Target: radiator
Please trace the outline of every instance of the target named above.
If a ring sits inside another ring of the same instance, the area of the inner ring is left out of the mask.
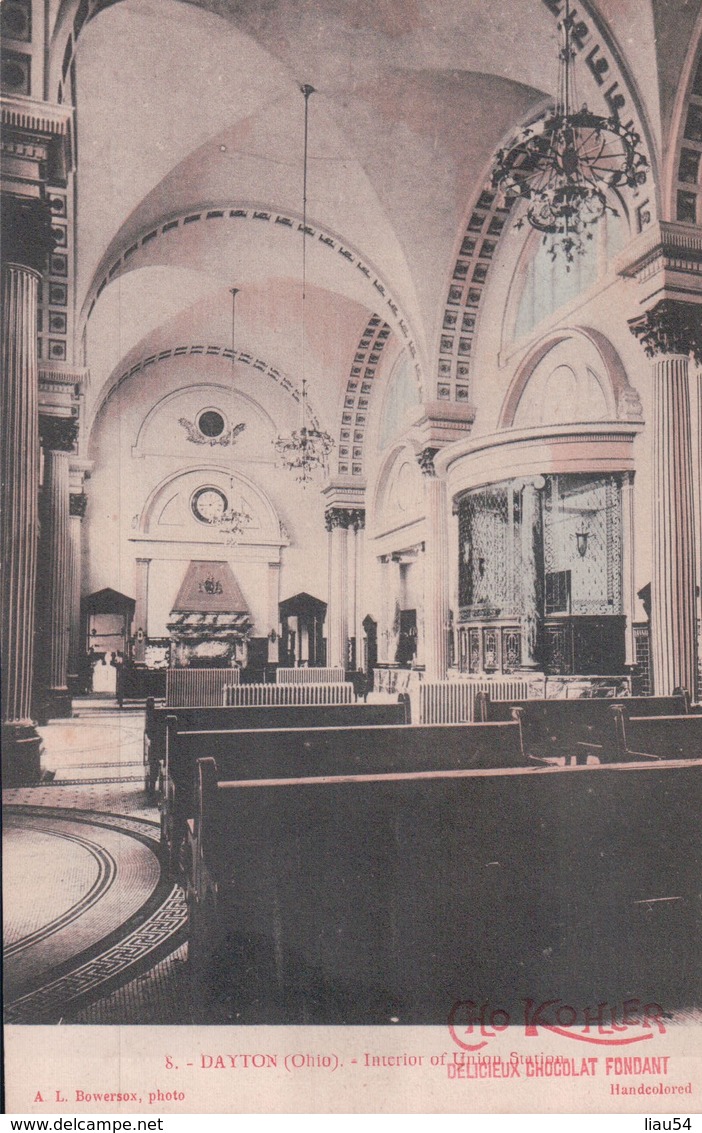
[[[166,680],[166,707],[210,707],[221,706],[223,701],[223,690],[226,685],[239,685],[239,670],[230,668],[214,669],[183,669],[167,669]]]
[[[314,684],[343,682],[345,673],[342,668],[301,667],[299,668],[279,668],[276,672],[276,684]]]
[[[473,722],[475,697],[478,692],[488,692],[492,701],[526,700],[528,696],[528,682],[520,679],[505,678],[492,680],[422,682],[410,693],[412,708],[412,721],[422,724]]]
[[[224,690],[224,706],[304,705],[332,705],[353,703],[354,699],[353,684],[346,682],[334,682],[324,684],[255,684],[235,686],[226,686]]]

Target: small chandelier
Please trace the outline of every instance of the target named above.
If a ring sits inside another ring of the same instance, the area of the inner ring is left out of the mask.
[[[315,472],[320,469],[326,472],[328,456],[334,446],[334,441],[329,433],[319,429],[310,412],[307,397],[307,385],[305,375],[305,328],[306,272],[307,196],[308,139],[308,101],[315,88],[306,83],[300,88],[305,100],[304,121],[304,136],[302,234],[302,295],[301,318],[301,368],[302,376],[300,400],[300,425],[287,436],[278,436],[273,443],[283,468],[296,473],[296,480],[305,486],[312,480]]]
[[[237,544],[245,530],[252,521],[252,517],[245,511],[235,509],[229,502],[219,515],[212,519],[212,523],[223,537],[224,545],[233,546]],[[234,382],[235,336],[235,310],[236,298],[239,289],[231,288],[232,300],[232,409],[235,401]],[[233,492],[237,486],[232,467],[230,479],[230,485]],[[234,458],[232,453],[232,466]],[[233,450],[233,438],[231,444]]]
[[[615,111],[610,118],[592,113],[584,103],[578,111],[574,77],[575,52],[572,45],[572,21],[569,4],[566,0],[564,19],[559,26],[563,34],[563,45],[559,54],[559,79],[556,106],[519,133],[506,148],[498,152],[491,184],[512,201],[522,199],[526,204],[526,218],[532,227],[543,234],[544,244],[551,237],[549,252],[553,260],[560,248],[568,266],[587,249],[585,241],[592,241],[592,227],[608,212],[619,215],[608,199],[609,191],[622,187],[636,188],[646,182],[647,157],[638,149],[641,139],[633,129],[621,123]],[[522,227],[525,220],[521,217],[516,227]]]

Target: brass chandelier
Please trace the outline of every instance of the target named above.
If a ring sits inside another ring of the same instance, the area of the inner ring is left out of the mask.
[[[561,250],[568,266],[586,250],[586,242],[593,239],[592,228],[607,212],[618,215],[610,200],[610,191],[626,187],[634,189],[646,182],[647,158],[639,148],[641,139],[632,127],[623,124],[616,113],[606,117],[595,114],[584,103],[579,110],[574,78],[575,52],[572,43],[573,20],[566,0],[564,20],[559,25],[564,40],[559,55],[558,92],[555,109],[547,112],[517,135],[506,148],[498,151],[491,184],[509,200],[523,200],[526,204],[526,221],[540,232],[552,258]],[[523,216],[517,223],[518,228],[525,224]]]
[[[304,98],[304,138],[302,223],[300,227],[302,235],[302,294],[301,317],[301,365],[300,422],[299,427],[286,436],[278,436],[273,443],[281,465],[288,471],[295,472],[297,481],[302,483],[303,487],[312,480],[317,470],[326,471],[328,456],[335,444],[330,434],[319,429],[310,412],[307,397],[307,386],[305,374],[305,328],[306,272],[307,204],[308,129],[308,101],[315,89],[307,83],[300,88]]]

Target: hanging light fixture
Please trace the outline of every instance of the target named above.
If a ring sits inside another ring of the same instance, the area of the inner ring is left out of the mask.
[[[237,544],[245,530],[252,521],[252,517],[245,511],[234,508],[230,499],[220,513],[213,518],[212,522],[217,528],[223,538],[225,545],[232,546]],[[234,408],[235,393],[234,380],[235,352],[235,309],[236,299],[239,289],[232,287],[232,360],[231,371],[232,385],[231,389],[232,399],[232,412]],[[231,497],[237,489],[233,463],[233,437],[229,444],[232,449],[232,469],[230,478]]]
[[[564,40],[559,57],[558,93],[555,107],[519,133],[506,148],[498,152],[491,184],[508,198],[526,202],[526,219],[533,228],[542,233],[552,258],[561,250],[568,266],[586,249],[586,242],[593,239],[591,229],[607,212],[618,215],[609,198],[610,190],[628,187],[634,189],[646,182],[647,158],[639,148],[641,139],[632,127],[622,124],[615,110],[609,118],[592,113],[584,103],[579,110],[574,78],[573,20],[566,0],[564,19],[559,25]],[[524,217],[517,222],[517,227],[523,227]]]
[[[301,318],[301,363],[300,422],[299,427],[286,436],[280,436],[273,442],[281,464],[287,470],[296,473],[296,478],[304,486],[313,479],[314,473],[318,470],[326,471],[328,456],[334,446],[334,442],[330,434],[319,429],[310,412],[307,397],[307,386],[305,374],[305,326],[306,278],[307,198],[308,135],[308,109],[309,97],[315,91],[311,85],[305,84],[300,88],[304,98],[304,135],[302,233],[302,285]]]

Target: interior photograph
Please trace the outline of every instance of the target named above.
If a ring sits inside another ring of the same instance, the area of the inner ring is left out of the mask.
[[[2,737],[5,1017],[7,1024],[443,1024],[467,1000],[515,1008],[527,995],[583,1004],[639,999],[683,1023],[702,1020],[702,0],[110,0],[2,0],[2,272],[1,339]]]

